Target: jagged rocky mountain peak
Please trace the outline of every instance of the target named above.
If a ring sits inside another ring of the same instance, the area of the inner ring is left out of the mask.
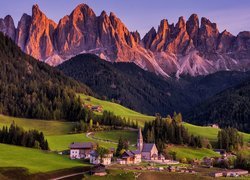
[[[216,23],[211,22],[208,18],[202,17],[200,21],[197,14],[193,14],[185,21],[184,17],[180,16],[176,24],[169,24],[167,19],[161,20],[157,29],[157,31],[153,26],[142,38],[138,31],[133,32],[129,30],[119,17],[112,12],[108,15],[104,10],[98,17],[87,4],[80,4],[68,15],[59,20],[58,24],[48,18],[40,9],[38,5],[32,6],[32,16],[24,14],[20,20],[16,29],[12,17],[7,15],[4,19],[0,19],[0,31],[12,38],[23,51],[32,56],[53,66],[55,66],[69,59],[73,56],[83,53],[93,53],[108,61],[115,62],[132,62],[144,69],[166,77],[174,74],[178,77],[182,74],[188,74],[194,76],[208,74],[223,70],[245,70],[250,69],[250,34],[248,31],[242,32],[235,36],[226,31],[220,33]]]

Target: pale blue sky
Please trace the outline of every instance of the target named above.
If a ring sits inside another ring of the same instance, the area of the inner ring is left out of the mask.
[[[9,13],[14,19],[16,25],[17,23],[23,13],[31,14],[31,8],[33,4],[38,4],[43,12],[50,18],[57,22],[65,15],[70,13],[79,3],[87,3],[95,12],[98,16],[103,9],[108,12],[112,11],[122,20],[131,31],[138,30],[143,35],[153,26],[157,28],[161,19],[165,18],[169,20],[170,23],[177,22],[179,16],[184,16],[186,20],[192,13],[197,13],[200,17],[204,16],[217,23],[220,31],[226,29],[235,35],[240,31],[246,30],[250,32],[250,0],[173,0],[100,0],[29,0],[0,0],[0,17],[4,17]]]

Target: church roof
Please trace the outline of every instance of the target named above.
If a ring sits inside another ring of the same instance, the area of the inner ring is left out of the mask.
[[[150,152],[153,148],[155,144],[153,143],[144,143],[143,146],[142,152]]]
[[[132,150],[131,152],[134,154],[140,154],[142,153],[138,150]]]

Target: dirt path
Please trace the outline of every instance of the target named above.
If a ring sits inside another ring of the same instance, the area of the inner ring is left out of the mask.
[[[86,137],[91,139],[104,142],[109,143],[116,144],[117,146],[118,143],[114,141],[110,140],[103,139],[97,138],[94,136],[96,134],[93,132],[88,132],[87,134],[86,132]],[[131,144],[131,146],[135,146],[135,144]]]
[[[96,133],[92,132],[88,132],[90,133],[86,133],[86,137],[87,137],[91,139],[99,141],[106,142],[114,144],[119,144],[117,142],[109,140],[102,139],[94,137],[94,134]]]

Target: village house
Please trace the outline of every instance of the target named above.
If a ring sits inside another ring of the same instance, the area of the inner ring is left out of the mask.
[[[217,124],[208,124],[208,127],[210,127],[214,128],[219,129],[219,125]]]
[[[101,160],[101,158],[97,151],[96,150],[92,150],[90,153],[90,163],[93,164],[98,165],[96,164],[110,165],[111,163],[111,161],[113,156],[113,152],[111,149],[108,154],[105,154],[102,158]]]
[[[103,110],[102,106],[96,105],[98,106],[92,106],[91,109],[92,111],[99,112],[103,112]]]
[[[85,142],[81,143],[74,142],[70,144],[70,158],[73,159],[85,159],[90,158],[90,152],[94,149],[95,145],[93,143],[89,142]]]
[[[128,150],[126,151],[122,154],[120,161],[119,159],[118,162],[120,164],[137,164],[141,162],[141,152],[137,150],[132,151]]]
[[[158,150],[155,144],[156,143],[145,143],[143,142],[143,138],[141,130],[141,127],[139,130],[137,142],[137,148],[141,153],[141,155],[142,159],[149,160],[158,160],[159,156],[158,158]],[[162,158],[161,156],[160,158]]]

